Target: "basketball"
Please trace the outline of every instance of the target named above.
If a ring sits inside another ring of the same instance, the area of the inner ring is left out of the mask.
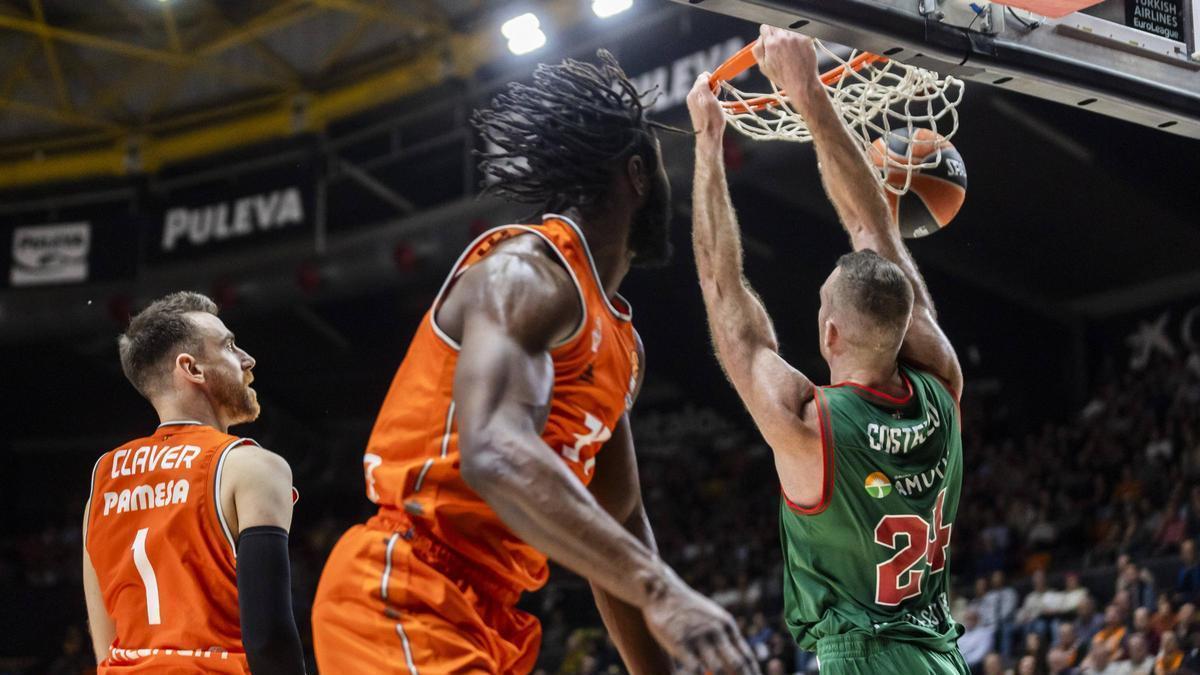
[[[942,157],[935,167],[913,170],[909,189],[904,195],[897,195],[890,191],[884,191],[893,218],[897,221],[903,238],[917,238],[927,236],[947,226],[955,216],[964,202],[967,183],[965,164],[959,152],[950,142],[935,132],[924,128],[915,128],[910,160],[908,131],[903,128],[890,133],[885,156],[884,139],[880,138],[873,142],[869,155],[876,168],[883,170],[886,156],[890,158],[886,179],[889,185],[897,189],[903,189],[907,172],[906,164],[921,165],[936,161],[939,148]]]

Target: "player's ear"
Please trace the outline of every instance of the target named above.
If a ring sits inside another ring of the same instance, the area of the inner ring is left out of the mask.
[[[640,198],[645,198],[649,192],[650,186],[650,168],[644,157],[639,153],[634,152],[627,161],[626,166],[626,178],[629,180],[635,194]]]
[[[204,374],[200,365],[195,357],[188,353],[184,352],[177,355],[175,362],[175,368],[184,378],[197,383],[204,382],[205,378]]]
[[[838,328],[831,318],[827,318],[822,327],[822,341],[828,352],[832,353],[833,348],[839,337]]]

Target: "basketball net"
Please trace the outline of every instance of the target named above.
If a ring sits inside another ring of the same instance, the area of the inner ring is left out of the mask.
[[[853,50],[844,58],[815,39],[816,48],[838,64],[821,74],[821,81],[834,106],[875,167],[881,183],[890,192],[899,196],[909,190],[913,171],[936,167],[941,161],[940,143],[934,157],[912,158],[913,143],[909,143],[917,128],[928,128],[948,141],[958,129],[957,106],[962,99],[963,87],[960,80],[863,51]],[[715,71],[710,82],[721,100],[727,123],[754,140],[811,141],[812,135],[802,116],[791,107],[786,95],[772,81],[770,93],[754,93],[741,90],[728,81],[755,64],[751,43]],[[881,150],[872,143],[881,138],[885,149],[895,140],[898,147],[907,148],[902,155]],[[903,175],[903,185],[892,184],[897,174]]]

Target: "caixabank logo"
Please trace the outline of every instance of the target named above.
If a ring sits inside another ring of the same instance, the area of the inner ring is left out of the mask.
[[[88,259],[91,243],[91,231],[89,222],[18,227],[14,230],[12,246],[12,263],[9,280],[12,286],[26,286],[87,281],[88,275]]]

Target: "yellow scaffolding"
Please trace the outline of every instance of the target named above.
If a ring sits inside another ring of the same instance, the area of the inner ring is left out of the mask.
[[[31,153],[24,157],[0,162],[0,188],[158,170],[164,165],[209,155],[254,143],[322,129],[330,122],[438,84],[448,77],[470,75],[485,63],[508,54],[495,25],[470,33],[455,33],[444,20],[404,15],[361,0],[287,0],[210,42],[191,49],[181,43],[172,13],[166,9],[162,19],[170,41],[168,51],[47,25],[38,13],[37,21],[0,14],[0,28],[34,35],[50,55],[53,40],[106,51],[183,70],[199,68],[236,76],[242,82],[256,77],[216,61],[212,57],[240,44],[253,43],[270,32],[323,11],[348,13],[360,19],[349,33],[360,33],[363,21],[386,23],[439,45],[418,58],[329,91],[307,91],[288,78],[272,81],[269,94],[132,128],[69,108],[64,86],[58,109],[16,101],[9,95],[0,95],[0,108],[87,130],[92,147],[53,151],[53,147],[71,147],[69,138],[0,148],[1,154]],[[580,21],[583,12],[580,0],[544,0],[538,8],[548,11],[557,26],[568,27]],[[97,95],[98,102],[113,104],[132,82],[122,82]],[[147,72],[135,70],[126,79],[144,81]],[[15,69],[6,80],[18,76]]]

